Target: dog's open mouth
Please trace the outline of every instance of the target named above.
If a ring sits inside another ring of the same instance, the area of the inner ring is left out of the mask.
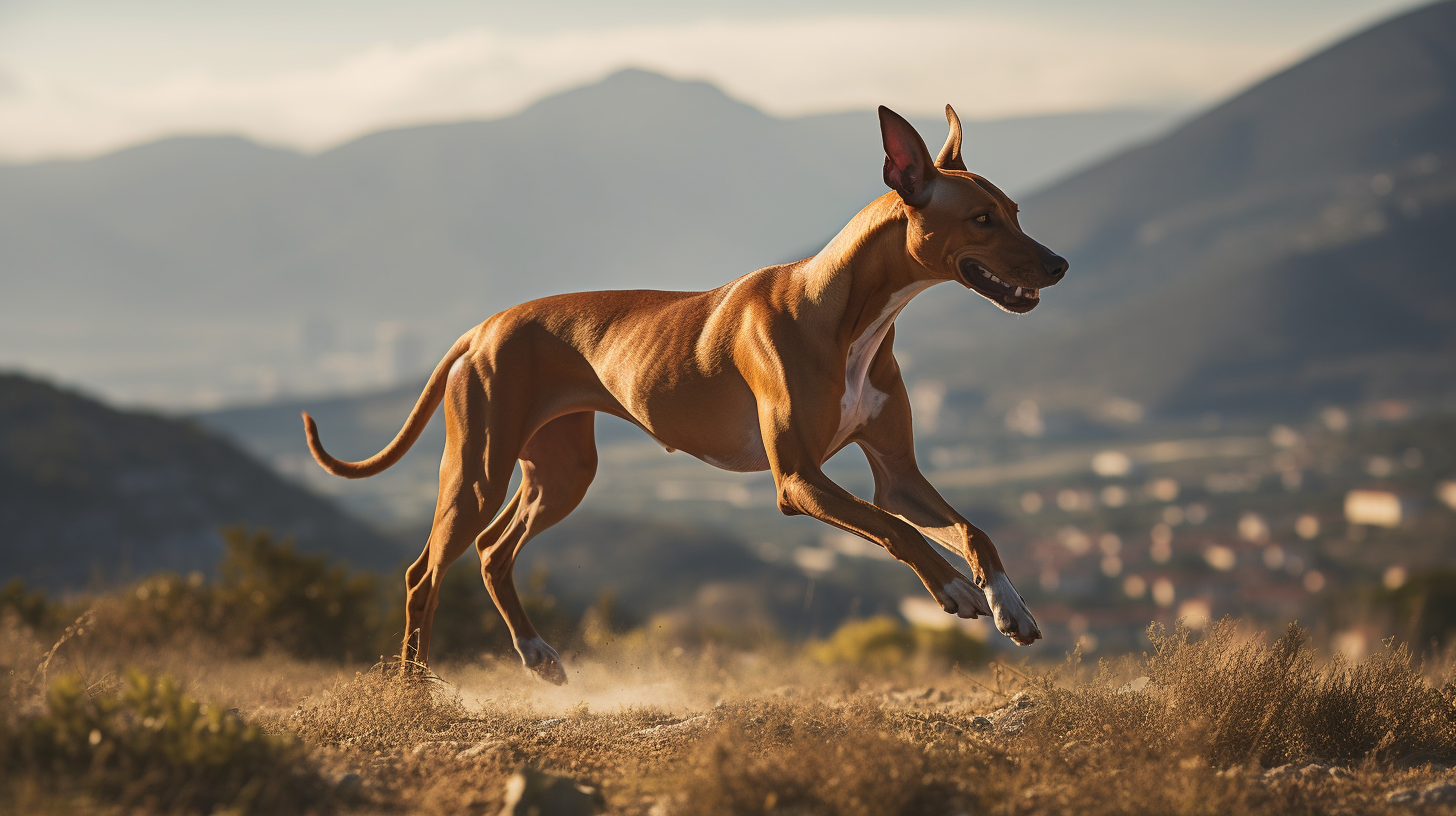
[[[968,257],[959,262],[958,269],[963,283],[967,286],[1007,311],[1019,314],[1028,312],[1039,304],[1039,289],[1022,287],[1003,281],[983,266]]]

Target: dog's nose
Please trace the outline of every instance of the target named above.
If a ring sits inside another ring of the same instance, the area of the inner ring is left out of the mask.
[[[1065,275],[1069,267],[1068,262],[1060,256],[1053,254],[1044,260],[1044,268],[1047,274],[1056,281]]]

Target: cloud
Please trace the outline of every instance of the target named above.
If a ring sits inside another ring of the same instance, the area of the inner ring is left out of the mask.
[[[1087,31],[1051,28],[983,15],[909,17],[897,15],[824,17],[760,22],[716,20],[586,31],[509,35],[477,28],[410,46],[380,44],[323,67],[277,73],[218,74],[194,67],[144,81],[52,74],[14,65],[11,93],[0,97],[0,156],[14,160],[92,154],[167,134],[236,132],[267,142],[316,151],[381,127],[505,115],[550,92],[586,82],[628,65],[714,82],[737,97],[775,113],[787,115],[885,105],[912,112],[931,112],[949,101],[974,118],[1128,106],[1184,105],[1219,97],[1299,56],[1292,44],[1242,43],[1153,32]]]

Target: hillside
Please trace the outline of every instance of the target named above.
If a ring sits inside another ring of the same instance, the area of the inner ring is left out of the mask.
[[[227,441],[193,423],[148,414],[117,411],[91,399],[25,377],[0,374],[0,583],[13,577],[56,588],[107,585],[158,570],[210,570],[222,552],[220,526],[243,525],[293,536],[301,550],[325,552],[359,566],[394,569],[408,553],[319,497],[286,482]]]
[[[1269,410],[1388,397],[1440,397],[1456,390],[1456,281],[1449,272],[1456,245],[1456,4],[1446,1],[1381,24],[1273,77],[1168,134],[1030,197],[1024,203],[1028,230],[1071,260],[1072,272],[1045,299],[1032,320],[1005,321],[996,348],[965,365],[960,332],[924,330],[947,323],[949,298],[930,305],[905,342],[938,348],[940,367],[953,379],[993,391],[1125,396],[1165,411]]]
[[[713,86],[627,70],[596,84],[548,98],[513,116],[494,120],[416,127],[377,133],[312,157],[232,138],[174,138],[86,161],[0,167],[0,267],[7,271],[7,297],[0,302],[0,363],[45,371],[130,403],[199,407],[287,393],[323,394],[374,387],[421,375],[458,335],[499,309],[547,293],[598,288],[706,288],[768,264],[811,254],[863,205],[882,192],[880,140],[872,111],[780,120],[732,99]],[[1161,129],[1172,118],[1166,113],[1097,112],[967,124],[967,146],[999,181],[1015,191],[1037,186]],[[944,121],[924,122],[931,141],[944,138]]]

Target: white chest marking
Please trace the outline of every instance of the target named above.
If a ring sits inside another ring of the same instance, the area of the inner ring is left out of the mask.
[[[851,344],[845,367],[845,389],[840,406],[840,424],[827,454],[838,448],[851,433],[878,415],[889,395],[874,388],[868,381],[869,368],[885,337],[898,314],[915,295],[932,285],[933,280],[911,284],[894,293],[874,321]]]

